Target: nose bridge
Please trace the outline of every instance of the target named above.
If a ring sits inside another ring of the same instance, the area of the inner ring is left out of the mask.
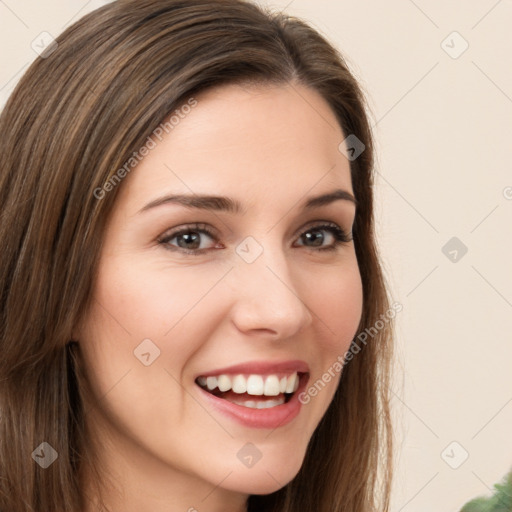
[[[300,294],[300,289],[290,270],[290,263],[280,243],[271,237],[266,237],[265,241],[260,242],[249,236],[236,249],[235,268],[232,277],[236,282],[233,288],[235,291],[233,320],[239,329],[243,331],[260,330],[268,330],[273,331],[274,336],[280,338],[290,337],[305,327],[313,319],[304,299]]]

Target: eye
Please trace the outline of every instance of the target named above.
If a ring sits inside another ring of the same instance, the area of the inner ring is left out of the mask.
[[[179,251],[193,255],[200,255],[215,247],[203,247],[201,238],[204,234],[213,241],[218,242],[217,238],[213,232],[208,228],[206,224],[191,224],[165,234],[157,241],[167,249],[174,251]],[[354,239],[336,224],[329,222],[324,222],[322,224],[311,226],[299,235],[299,240],[304,242],[298,246],[303,246],[318,251],[335,250],[339,245],[350,242]],[[333,240],[330,244],[324,245],[326,237],[322,232],[327,232]],[[217,248],[223,248],[222,245],[217,244]]]
[[[205,224],[192,224],[164,235],[158,242],[171,250],[181,250],[186,253],[193,254],[201,254],[209,249],[201,247],[201,235],[205,234],[210,238],[216,240],[215,236],[208,228]],[[170,242],[176,238],[178,247]]]
[[[312,248],[319,251],[335,250],[340,244],[348,243],[354,239],[336,224],[331,222],[327,222],[319,225],[315,225],[310,227],[300,235],[299,239],[305,241],[308,248]],[[326,237],[321,232],[328,232],[334,240],[331,244],[324,246],[323,243]],[[310,241],[313,245],[307,245]]]

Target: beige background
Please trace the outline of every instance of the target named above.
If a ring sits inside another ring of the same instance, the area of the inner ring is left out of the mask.
[[[377,144],[379,239],[394,299],[404,305],[397,317],[397,379],[394,389],[394,407],[397,420],[397,469],[392,508],[393,512],[456,512],[469,498],[486,493],[512,466],[512,269],[512,168],[511,164],[512,106],[512,0],[461,1],[391,0],[384,2],[319,0],[277,0],[268,4],[308,20],[344,52],[350,65],[363,84],[370,101]],[[30,43],[43,31],[56,36],[71,22],[106,2],[79,0],[0,0],[0,106],[35,55]],[[454,262],[454,247],[441,250],[455,236],[469,249]],[[456,469],[450,467],[458,465],[467,451],[469,457]]]

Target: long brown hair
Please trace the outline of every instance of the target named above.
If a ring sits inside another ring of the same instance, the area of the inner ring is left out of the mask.
[[[85,427],[87,379],[81,368],[79,348],[70,342],[73,330],[90,304],[105,224],[122,183],[99,200],[94,192],[105,185],[168,115],[193,95],[214,86],[231,83],[302,84],[319,92],[334,111],[345,136],[353,134],[366,146],[362,154],[350,162],[353,189],[358,202],[354,230],[355,247],[363,284],[363,311],[359,331],[373,326],[391,306],[375,242],[373,211],[373,146],[365,96],[341,54],[322,36],[300,19],[265,10],[244,0],[118,0],[82,18],[57,38],[57,45],[33,63],[12,94],[0,116],[0,202],[1,206],[0,297],[0,508],[1,512],[82,511],[85,503],[80,477],[83,467],[95,468],[88,456],[89,435]],[[389,389],[392,325],[389,320],[345,367],[334,399],[311,439],[301,471],[289,484],[271,495],[249,497],[249,512],[363,512],[388,510],[392,467]],[[33,453],[44,441],[56,451],[59,459],[45,470],[37,463]]]

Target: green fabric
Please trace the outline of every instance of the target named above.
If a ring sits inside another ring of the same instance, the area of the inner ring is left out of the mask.
[[[476,498],[464,505],[460,512],[512,512],[512,472],[504,478],[502,482],[494,485],[494,494],[490,497],[482,497]]]

